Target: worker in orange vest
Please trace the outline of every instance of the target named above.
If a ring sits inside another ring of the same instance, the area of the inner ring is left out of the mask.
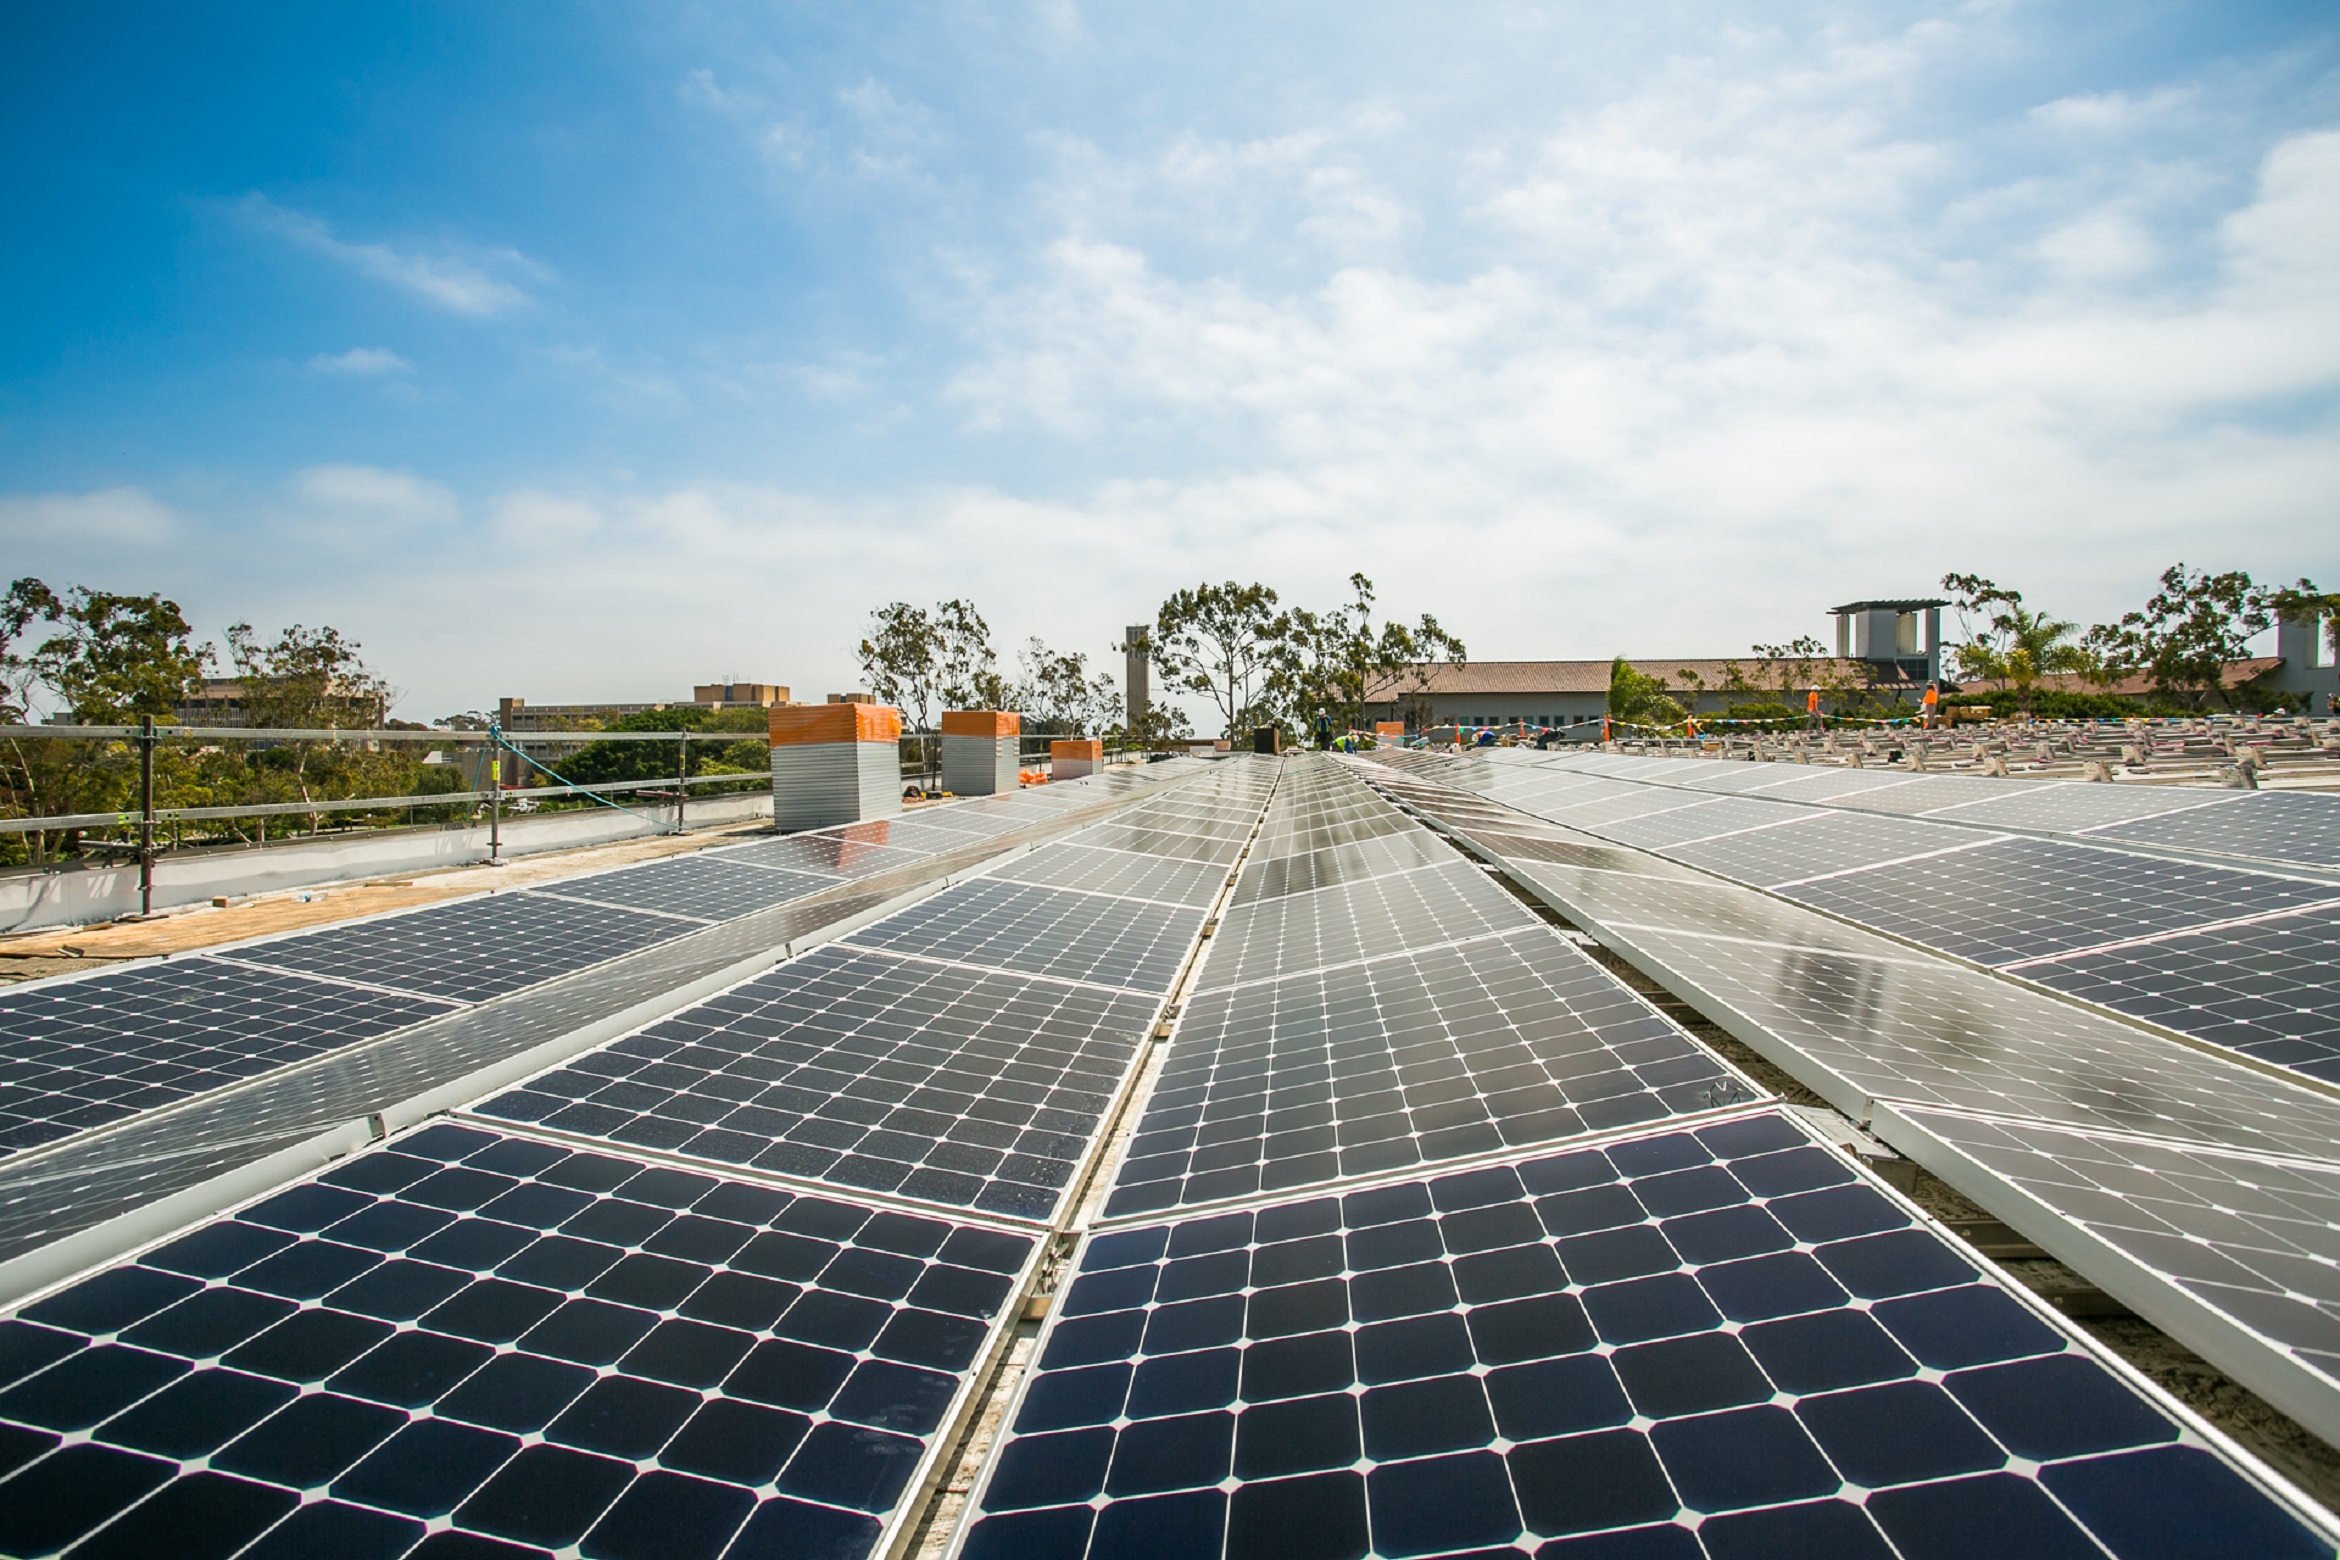
[[[1934,729],[1938,723],[1940,698],[1938,683],[1930,682],[1922,697],[1922,724],[1925,729],[1930,730]]]
[[[1807,722],[1809,729],[1816,731],[1823,729],[1824,724],[1821,709],[1821,691],[1816,685],[1808,690],[1806,705],[1807,709]]]

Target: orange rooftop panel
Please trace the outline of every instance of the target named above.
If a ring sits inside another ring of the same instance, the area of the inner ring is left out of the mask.
[[[1085,759],[1093,763],[1101,763],[1103,759],[1103,744],[1101,738],[1059,739],[1051,741],[1051,757],[1056,760],[1071,759]]]
[[[975,711],[945,711],[941,718],[941,733],[946,736],[970,736],[990,739],[1020,735],[1020,713],[979,710]]]
[[[884,743],[898,741],[901,731],[900,713],[891,706],[860,703],[844,703],[813,706],[772,707],[769,717],[769,740],[772,747],[860,742]]]

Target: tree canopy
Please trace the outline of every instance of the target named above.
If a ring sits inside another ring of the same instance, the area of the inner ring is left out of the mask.
[[[2100,675],[2098,659],[2087,647],[2072,641],[2079,625],[2024,606],[2021,593],[1976,575],[1954,573],[1943,576],[1941,588],[1951,593],[1965,639],[1949,647],[1953,675],[1960,679],[2002,682],[2015,694],[2020,708],[2029,714],[2035,702],[2037,684],[2042,676],[2068,674]]]

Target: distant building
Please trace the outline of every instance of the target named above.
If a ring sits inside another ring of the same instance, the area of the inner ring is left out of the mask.
[[[1717,714],[1735,703],[1782,702],[1800,714],[1808,687],[1860,688],[1889,701],[1914,702],[1941,672],[1940,598],[1859,601],[1829,609],[1836,620],[1836,654],[1805,659],[1767,660],[1755,655],[1737,658],[1629,659],[1634,671],[1662,682],[1671,697],[1695,714]],[[1473,662],[1459,667],[1437,665],[1368,690],[1366,721],[1403,720],[1414,730],[1438,726],[1560,728],[1597,723],[1606,709],[1613,662],[1606,660]]]
[[[498,699],[498,722],[505,731],[574,731],[605,727],[626,716],[675,708],[714,710],[784,706],[791,702],[787,686],[735,682],[695,686],[690,700],[635,703],[608,702],[533,706],[517,696]]]
[[[1496,661],[1431,666],[1423,678],[1411,674],[1368,690],[1366,721],[1405,721],[1411,730],[1437,726],[1558,728],[1598,722],[1606,709],[1613,662],[1606,660]],[[1729,661],[1707,658],[1629,659],[1634,671],[1664,681],[1670,696],[1695,713],[1717,713],[1735,702],[1785,702],[1800,711],[1803,687],[1814,681],[1830,686],[1863,685],[1889,698],[1915,698],[1924,686],[1865,661],[1823,657],[1807,662],[1766,663],[1752,657]],[[1783,690],[1776,679],[1800,667],[1807,675]],[[1728,687],[1734,666],[1744,687]]]
[[[199,690],[182,699],[174,710],[177,724],[200,727],[244,727],[250,724],[246,708],[249,681],[243,677],[203,678]],[[329,694],[329,702],[338,708],[333,718],[334,725],[365,729],[380,729],[387,717],[386,707],[378,696],[368,693],[335,697]]]

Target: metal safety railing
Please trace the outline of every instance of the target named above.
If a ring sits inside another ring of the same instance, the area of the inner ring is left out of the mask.
[[[0,740],[89,740],[135,744],[138,756],[138,803],[134,809],[0,818],[0,836],[93,830],[135,831],[135,841],[80,840],[79,848],[131,854],[140,867],[140,914],[151,914],[158,829],[169,824],[259,819],[259,843],[265,844],[267,818],[389,811],[418,808],[487,806],[491,860],[501,860],[502,817],[508,798],[532,811],[542,787],[522,787],[501,780],[504,751],[545,772],[556,784],[609,807],[611,795],[640,795],[674,804],[672,824],[649,820],[676,833],[684,829],[690,788],[769,783],[758,773],[691,774],[690,745],[755,740],[758,733],[678,730],[647,732],[555,731],[507,732],[497,726],[463,731],[362,728],[215,727],[168,724],[148,718],[135,725],[44,724],[0,726]],[[489,788],[386,796],[330,797],[211,806],[163,806],[156,803],[155,758],[164,742],[277,744],[295,742],[372,745],[422,743],[437,748],[477,748],[475,774],[484,775],[492,756],[500,778]],[[674,775],[582,786],[527,754],[526,747],[572,749],[605,743],[658,743],[676,748]]]

